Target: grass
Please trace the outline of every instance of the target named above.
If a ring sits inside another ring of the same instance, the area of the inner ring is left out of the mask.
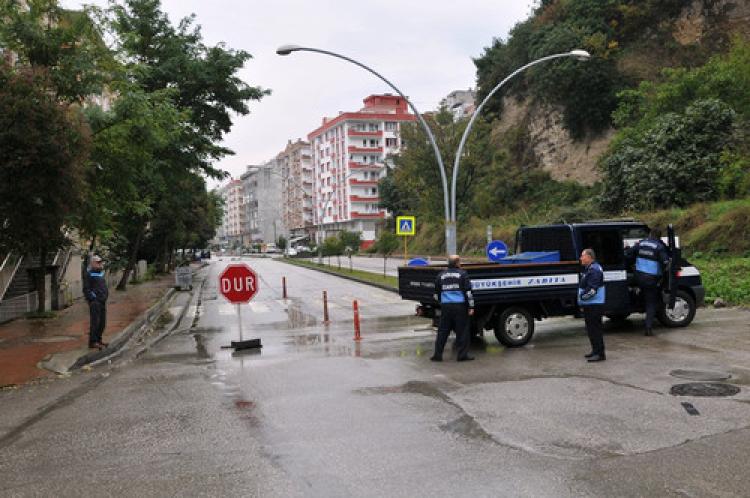
[[[332,273],[361,280],[372,283],[383,285],[397,289],[398,287],[398,278],[391,276],[384,276],[380,274],[355,269],[351,271],[342,264],[341,270],[336,266],[329,266],[326,264],[320,264],[306,260],[287,258],[282,259],[287,263],[303,267],[318,269],[322,269]]]
[[[700,270],[703,284],[706,290],[706,303],[711,304],[716,298],[720,298],[730,305],[750,305],[750,257],[693,257],[688,260]]]

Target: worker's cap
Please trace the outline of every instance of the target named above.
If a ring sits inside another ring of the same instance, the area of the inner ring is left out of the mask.
[[[103,260],[100,256],[96,255],[95,254],[92,258],[92,261],[95,262],[102,262]]]

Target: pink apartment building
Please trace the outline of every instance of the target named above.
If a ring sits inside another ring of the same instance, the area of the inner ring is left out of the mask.
[[[345,112],[334,118],[324,118],[321,126],[307,135],[311,145],[313,176],[313,223],[317,228],[316,237],[319,242],[341,230],[361,232],[362,248],[368,248],[375,241],[377,224],[387,215],[379,206],[378,180],[386,174],[385,162],[390,155],[397,154],[401,146],[400,127],[402,123],[415,121],[415,116],[408,111],[407,102],[399,96],[385,94],[370,96],[364,99],[364,107],[357,112]]]

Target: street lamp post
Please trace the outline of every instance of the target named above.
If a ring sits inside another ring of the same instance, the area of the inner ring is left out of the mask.
[[[568,52],[555,54],[540,58],[529,63],[517,69],[504,79],[491,90],[475,110],[470,119],[466,127],[462,136],[456,153],[452,175],[451,192],[451,220],[455,230],[457,209],[456,200],[456,188],[460,161],[465,143],[475,121],[484,106],[493,95],[506,83],[516,75],[533,66],[554,59],[568,57],[573,57],[579,60],[587,60],[591,57],[587,51],[579,49]]]
[[[417,119],[427,135],[432,147],[437,160],[440,172],[443,190],[446,231],[446,249],[448,254],[455,254],[456,250],[455,227],[455,222],[451,220],[451,213],[448,194],[448,186],[447,177],[441,154],[432,132],[428,125],[420,113],[409,99],[392,83],[376,71],[362,63],[353,59],[337,53],[320,49],[308,47],[303,47],[295,45],[283,45],[276,50],[277,55],[287,55],[297,51],[306,51],[319,53],[344,60],[362,68],[374,75],[384,82],[405,100],[414,113]]]

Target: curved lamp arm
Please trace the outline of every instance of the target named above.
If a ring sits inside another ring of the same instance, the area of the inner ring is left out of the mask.
[[[590,54],[583,50],[576,49],[569,52],[550,55],[533,61],[517,69],[504,79],[492,89],[480,104],[475,110],[470,119],[462,136],[456,153],[452,175],[451,194],[451,221],[456,222],[456,187],[461,156],[468,136],[476,119],[484,106],[488,101],[502,86],[519,73],[537,64],[554,59],[568,57],[573,57],[579,60],[589,60]]]
[[[432,147],[437,160],[440,172],[443,189],[445,218],[447,223],[450,219],[450,207],[449,202],[447,177],[442,157],[434,137],[433,133],[421,114],[407,97],[396,86],[383,76],[366,65],[346,56],[333,52],[315,48],[292,45],[283,45],[276,50],[277,55],[288,55],[296,51],[303,51],[316,52],[338,58],[347,61],[364,69],[377,77],[384,82],[405,100],[415,115],[417,119],[427,135]]]

